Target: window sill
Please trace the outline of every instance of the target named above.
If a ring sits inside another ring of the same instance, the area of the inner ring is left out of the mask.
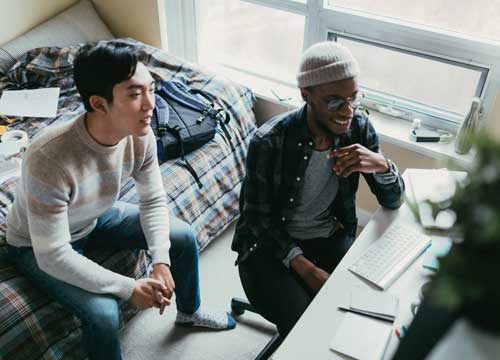
[[[426,156],[441,161],[452,161],[457,162],[462,165],[470,164],[474,158],[473,154],[461,155],[457,154],[454,150],[454,141],[447,143],[429,143],[415,142],[409,139],[409,134],[412,127],[410,122],[400,119],[372,110],[370,110],[370,118],[381,140],[388,143]],[[273,103],[283,107],[285,111],[295,109],[303,104],[299,90],[296,88],[275,82],[221,66],[214,66],[212,69],[232,80],[251,88],[259,99]]]
[[[393,117],[374,111],[370,111],[370,118],[378,134],[380,139],[386,142],[426,156],[435,159],[443,161],[447,161],[451,160],[463,165],[470,164],[473,160],[473,155],[470,153],[466,155],[457,154],[454,149],[454,140],[449,143],[441,143],[437,142],[433,143],[417,142],[410,140],[409,136],[412,126],[410,122]]]

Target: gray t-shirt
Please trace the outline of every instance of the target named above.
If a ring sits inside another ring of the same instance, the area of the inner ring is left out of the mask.
[[[329,151],[318,151],[314,150],[312,154],[306,170],[304,176],[302,189],[299,191],[296,208],[286,209],[284,215],[288,219],[287,226],[287,232],[292,238],[299,239],[309,239],[321,237],[325,238],[331,236],[334,232],[336,228],[336,223],[332,215],[332,204],[336,196],[338,189],[338,179],[333,170],[334,163],[334,159],[327,159],[327,155]]]

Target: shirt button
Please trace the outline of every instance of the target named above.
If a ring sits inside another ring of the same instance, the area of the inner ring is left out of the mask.
[[[286,218],[284,217],[282,217],[281,221],[282,219],[282,222],[286,221]]]
[[[292,202],[294,201],[294,198],[290,198],[289,201]]]
[[[298,146],[301,147],[302,145],[301,141],[300,143],[299,141]]]
[[[307,160],[308,158],[308,156],[304,156],[304,160]]]
[[[309,146],[313,146],[313,142],[309,142]]]
[[[299,182],[301,179],[302,178],[298,177],[295,179]]]

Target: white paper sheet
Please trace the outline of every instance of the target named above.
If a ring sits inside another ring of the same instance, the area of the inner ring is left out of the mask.
[[[388,322],[357,314],[347,312],[330,345],[332,350],[359,360],[379,360],[383,357],[392,329],[392,324]]]
[[[43,88],[45,89],[23,90],[8,90],[4,91],[0,100],[0,114],[12,116],[24,116],[31,117],[52,118],[57,115],[57,111],[60,88]]]

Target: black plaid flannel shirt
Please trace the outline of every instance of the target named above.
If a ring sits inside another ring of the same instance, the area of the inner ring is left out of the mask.
[[[236,264],[241,263],[257,250],[261,248],[271,252],[282,262],[291,250],[298,247],[286,231],[286,218],[283,214],[284,208],[292,208],[302,185],[302,181],[309,159],[314,148],[314,144],[306,123],[306,106],[294,111],[274,117],[259,128],[253,136],[248,151],[246,165],[246,175],[242,186],[240,198],[240,216],[231,248],[238,253]],[[339,186],[337,195],[332,205],[335,218],[351,236],[355,236],[357,221],[355,202],[360,173],[356,172],[345,178],[339,176]],[[394,210],[402,205],[405,187],[403,180],[396,168],[391,167],[390,183],[371,174],[362,173],[380,205]],[[358,143],[375,152],[379,152],[379,139],[367,116],[358,110],[352,121],[351,128],[346,134],[333,137],[334,147],[338,148]]]

